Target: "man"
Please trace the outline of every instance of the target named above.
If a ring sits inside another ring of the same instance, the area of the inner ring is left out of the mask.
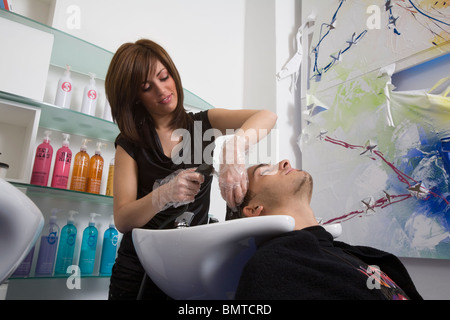
[[[243,270],[236,294],[236,299],[422,299],[405,268],[398,258],[391,254],[369,247],[353,246],[337,241],[322,227],[318,224],[310,204],[314,182],[308,172],[291,168],[289,161],[285,160],[274,166],[262,164],[248,168],[248,192],[239,209],[240,217],[249,217],[269,215],[289,215],[295,219],[295,230],[276,237],[261,245]]]

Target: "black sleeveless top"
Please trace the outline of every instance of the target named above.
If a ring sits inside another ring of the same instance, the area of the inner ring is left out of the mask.
[[[208,129],[212,129],[208,117],[208,111],[203,111],[195,114],[189,113],[193,120],[188,129],[181,132],[183,136],[183,145],[178,154],[180,158],[174,160],[165,155],[157,134],[153,127],[156,143],[154,148],[142,148],[132,143],[119,134],[115,144],[120,146],[137,162],[138,172],[138,181],[137,200],[152,192],[155,182],[164,178],[178,170],[197,167],[202,163],[212,164],[212,154],[214,147],[214,136],[210,134],[203,135]],[[138,289],[144,270],[138,259],[132,240],[131,232],[127,232],[123,236],[111,279],[111,284],[115,284],[124,290],[136,290],[136,281]],[[193,212],[195,215],[191,225],[207,224],[210,201],[210,195],[212,176],[208,176],[205,180],[194,202],[189,204],[186,211]],[[167,221],[176,218],[186,206],[175,208],[171,207],[159,213],[142,227],[146,229],[158,229],[163,225],[167,224],[166,228],[173,228],[173,223],[166,223]]]

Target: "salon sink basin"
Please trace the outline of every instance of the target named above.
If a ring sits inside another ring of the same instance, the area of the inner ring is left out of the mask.
[[[10,276],[26,256],[36,241],[42,230],[44,223],[43,215],[36,205],[24,194],[11,184],[0,178],[0,284]]]
[[[294,230],[294,218],[287,216],[265,216],[233,220],[186,228],[165,230],[156,230],[134,229],[132,233],[134,245],[141,263],[149,276],[164,292],[174,299],[187,300],[194,300],[198,299],[207,300],[218,299],[222,300],[233,299],[242,270],[248,260],[254,253],[258,244],[276,235]]]

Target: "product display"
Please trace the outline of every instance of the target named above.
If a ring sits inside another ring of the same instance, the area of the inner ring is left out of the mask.
[[[54,209],[48,225],[44,227],[42,236],[41,237],[40,245],[38,257],[36,265],[35,276],[52,276],[53,270],[58,242],[60,228],[56,223],[56,216],[57,210]]]
[[[56,261],[55,268],[55,274],[59,275],[67,273],[67,268],[73,264],[73,260],[76,241],[77,234],[77,230],[74,224],[74,215],[79,213],[76,211],[70,211],[68,220],[67,225],[62,228]]]
[[[30,184],[42,186],[47,186],[48,182],[53,154],[53,148],[50,143],[50,139],[49,137],[52,133],[52,131],[45,131],[45,136],[42,143],[37,147],[35,157]]]
[[[82,144],[80,150],[76,155],[74,159],[74,162],[70,187],[70,190],[79,191],[85,192],[86,191],[88,171],[89,165],[90,157],[86,150],[87,150],[87,145],[88,139],[83,139]]]
[[[64,140],[61,148],[57,151],[54,168],[52,180],[51,187],[56,188],[67,189],[69,175],[72,157],[72,153],[69,147],[69,143],[70,135],[65,133],[63,133]]]
[[[111,215],[111,219],[110,221],[109,228],[105,231],[103,241],[102,251],[101,256],[100,271],[99,271],[101,275],[111,275],[116,256],[118,240],[118,232],[115,228],[113,215]]]
[[[80,255],[79,261],[79,265],[82,275],[91,275],[94,270],[95,259],[97,246],[98,235],[98,231],[95,225],[95,217],[101,215],[96,213],[90,213],[90,221],[88,227],[87,226],[83,232],[83,234]]]
[[[98,93],[95,80],[95,74],[90,73],[91,78],[89,84],[85,87],[82,102],[81,112],[95,117],[96,105],[98,97]]]
[[[87,187],[86,191],[90,193],[99,194],[101,185],[104,162],[103,156],[102,158],[101,153],[101,148],[104,144],[98,141],[96,149],[95,155],[91,157],[89,166],[87,183]]]
[[[113,190],[114,172],[114,164],[115,159],[113,158],[110,163],[109,167],[107,184],[106,191],[106,195],[109,196],[113,196]]]
[[[59,80],[55,99],[55,105],[61,107],[68,109],[70,108],[71,96],[72,96],[73,86],[72,80],[70,76],[70,67],[71,66],[67,65],[63,77]]]

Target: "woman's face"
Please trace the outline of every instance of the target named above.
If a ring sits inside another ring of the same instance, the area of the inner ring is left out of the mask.
[[[176,85],[174,80],[165,67],[159,60],[157,63],[154,74],[149,73],[146,81],[143,82],[139,91],[138,98],[155,120],[156,119],[169,115],[176,109],[178,101]]]

